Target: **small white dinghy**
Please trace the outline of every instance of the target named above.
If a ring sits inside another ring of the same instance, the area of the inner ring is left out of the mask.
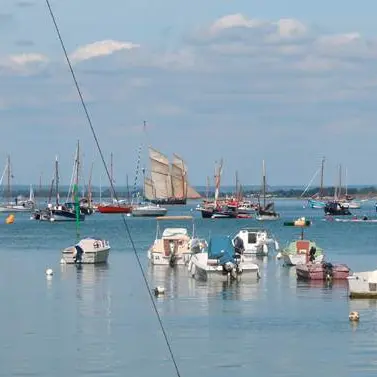
[[[188,269],[191,276],[199,280],[210,281],[224,281],[242,279],[247,277],[256,279],[260,279],[259,266],[249,260],[246,260],[242,254],[236,254],[232,243],[232,239],[228,236],[212,236],[209,242],[208,249],[199,253],[193,254],[188,264]]]
[[[89,237],[80,240],[77,244],[64,249],[62,252],[61,264],[96,264],[107,263],[108,258],[110,249],[109,241],[96,238]]]

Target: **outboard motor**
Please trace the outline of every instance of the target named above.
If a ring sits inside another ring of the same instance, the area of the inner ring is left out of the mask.
[[[170,249],[170,256],[169,263],[170,267],[174,267],[175,265],[176,259],[175,250],[175,246],[174,241],[170,241],[170,245],[169,243]]]
[[[78,245],[75,245],[76,253],[74,260],[75,263],[82,263],[82,257],[84,253],[83,249]]]
[[[237,236],[234,241],[234,250],[236,254],[243,254],[244,250],[245,252],[244,243],[241,237]]]
[[[310,262],[314,262],[315,261],[316,247],[312,246],[309,251],[309,260]]]
[[[326,280],[332,280],[333,276],[333,266],[332,264],[328,262],[323,262],[322,265],[324,269],[324,273]]]

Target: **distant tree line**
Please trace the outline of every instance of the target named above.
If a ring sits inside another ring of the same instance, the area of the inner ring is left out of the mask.
[[[303,192],[303,189],[294,188],[290,189],[274,189],[271,187],[266,195],[281,198],[300,198]],[[353,196],[374,196],[377,192],[377,188],[373,186],[365,186],[356,188],[352,187],[348,188],[347,193]],[[137,193],[142,196],[142,189],[140,189],[136,192],[122,188],[116,188],[118,197],[124,198],[137,196]],[[49,197],[51,193],[51,188],[43,187],[38,189],[34,189],[34,193],[36,197]],[[12,192],[12,196],[15,197],[18,195],[29,196],[29,188],[25,186],[26,187],[13,188]],[[252,190],[243,190],[243,196],[256,196],[260,195],[260,191],[256,189]],[[326,187],[323,191],[324,196],[334,196],[335,191],[335,187]],[[309,197],[314,195],[319,192],[319,188],[317,187],[306,191],[304,197]],[[209,199],[214,197],[214,190],[210,190],[210,192],[202,191],[198,191],[204,198],[208,195]],[[102,197],[106,198],[111,196],[111,192],[110,188],[103,188],[101,193]],[[62,187],[59,191],[60,198],[64,199],[66,196],[68,191],[68,187]],[[232,191],[221,191],[219,196],[230,196],[235,195],[235,190]],[[92,190],[92,196],[96,198],[100,197],[100,190],[94,187]],[[7,196],[7,191],[3,190],[2,196]],[[84,193],[81,189],[79,192],[80,197]],[[52,192],[52,198],[56,197],[56,193]],[[342,192],[344,195],[344,190]]]

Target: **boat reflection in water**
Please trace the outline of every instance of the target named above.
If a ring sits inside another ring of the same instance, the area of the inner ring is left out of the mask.
[[[216,307],[216,302],[225,300],[240,301],[254,301],[260,293],[261,286],[258,281],[212,281],[206,282],[197,280],[191,277],[186,266],[177,266],[173,268],[165,266],[149,265],[148,272],[148,278],[151,290],[157,286],[161,286],[165,288],[165,293],[157,297],[159,308],[162,312],[180,314],[185,316],[190,315],[198,316],[203,314],[208,315],[212,304]],[[246,305],[243,310],[250,312],[249,305]]]

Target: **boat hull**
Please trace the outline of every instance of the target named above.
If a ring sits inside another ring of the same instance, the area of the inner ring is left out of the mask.
[[[102,264],[107,263],[110,250],[110,246],[108,241],[95,239],[91,238],[81,240],[78,244],[69,247],[63,250],[61,256],[61,264]],[[78,261],[76,261],[77,254],[79,250],[82,251],[82,255],[80,257]]]
[[[377,298],[377,271],[367,271],[363,272],[357,272],[353,274],[347,278],[348,282],[348,286],[349,294],[350,298]]]
[[[348,278],[350,270],[345,264],[335,264],[333,265],[329,263],[307,263],[309,264],[296,265],[297,279],[310,280],[345,280]]]
[[[190,275],[194,278],[198,280],[207,281],[223,281],[245,279],[253,279],[258,280],[260,277],[259,268],[257,264],[246,262],[240,262],[238,271],[236,275],[234,275],[230,272],[224,271],[223,266],[219,265],[217,260],[208,260],[206,253],[200,253],[192,255],[192,256],[188,264],[188,270]]]
[[[14,206],[10,205],[11,206],[0,206],[0,212],[3,213],[23,212],[32,212],[33,210],[33,208],[26,207],[18,205]]]
[[[95,251],[89,251],[84,253],[82,261],[79,263],[84,264],[100,264],[107,263],[108,258],[110,249],[110,246],[109,248],[105,248],[101,250]],[[76,264],[75,260],[74,259],[73,248],[69,248],[62,252],[62,258],[66,264]]]
[[[306,262],[307,256],[304,254],[291,254],[283,252],[282,255],[284,264],[292,266],[301,265],[305,264]],[[314,263],[322,263],[324,259],[324,255],[320,254],[315,257]]]
[[[76,221],[76,213],[68,211],[60,210],[51,210],[50,222],[51,221],[57,222],[70,221]],[[79,221],[81,222],[85,220],[85,215],[80,213],[79,216]]]
[[[132,207],[130,206],[115,206],[117,205],[111,206],[103,206],[99,205],[97,208],[97,211],[101,213],[108,214],[114,214],[125,213],[127,214],[132,212]]]
[[[255,217],[257,219],[255,220],[262,221],[274,221],[279,219],[281,217],[278,215],[259,215]]]
[[[158,252],[154,252],[150,250],[148,250],[148,260],[149,258],[151,264],[154,265],[162,265],[167,266],[171,265],[172,258],[171,255],[165,255],[162,253]],[[174,260],[173,264],[176,265],[185,265],[189,262],[191,257],[191,253],[185,253],[181,254],[175,254],[174,256]]]
[[[167,212],[167,209],[165,208],[142,208],[144,207],[139,208],[135,207],[137,208],[133,208],[132,212],[132,216],[137,217],[152,217],[165,216]]]
[[[157,205],[186,205],[187,201],[187,199],[185,198],[169,198],[167,199],[155,199],[151,200],[152,203]]]

